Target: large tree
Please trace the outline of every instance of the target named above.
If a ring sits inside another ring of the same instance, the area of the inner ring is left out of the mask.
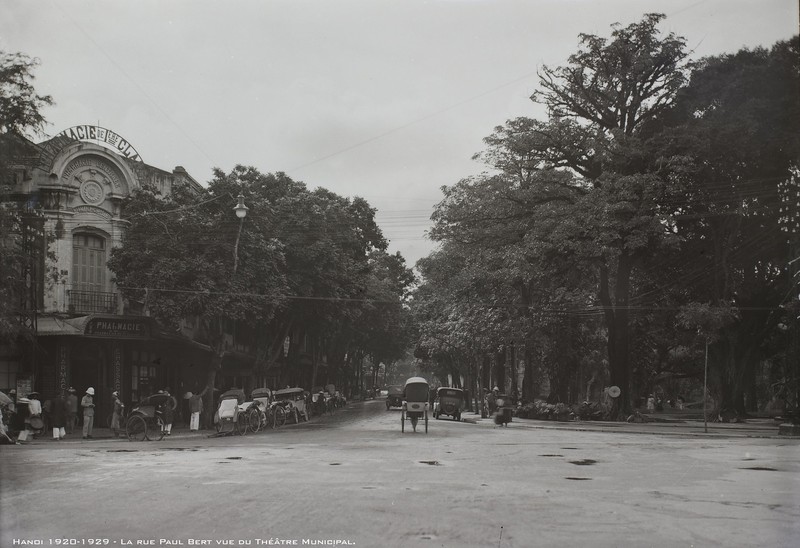
[[[11,53],[0,51],[0,203],[0,255],[3,259],[0,263],[0,341],[13,344],[20,336],[28,338],[32,336],[30,326],[20,321],[21,308],[26,300],[25,274],[30,271],[32,258],[23,245],[24,233],[30,233],[42,224],[36,221],[38,213],[34,211],[22,212],[13,201],[12,195],[15,191],[16,167],[23,164],[18,159],[31,146],[25,137],[29,134],[42,135],[47,122],[42,111],[54,102],[50,96],[37,94],[33,85],[35,68],[40,62],[21,53]]]

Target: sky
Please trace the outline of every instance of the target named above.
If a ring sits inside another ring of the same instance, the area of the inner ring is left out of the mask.
[[[685,37],[694,59],[760,46],[767,47],[798,32],[798,0],[160,0],[0,0],[0,49],[39,58],[34,84],[38,94],[52,95],[55,105],[44,110],[50,136],[75,125],[96,124],[114,131],[132,143],[146,163],[169,171],[180,164],[205,187],[216,167],[228,172],[237,164],[253,166],[265,173],[282,171],[313,189],[321,186],[345,197],[363,196],[373,206],[392,253],[399,251],[410,267],[436,247],[425,236],[433,209],[442,197],[440,188],[489,169],[472,159],[494,127],[519,116],[544,118],[544,109],[528,99],[538,86],[537,69],[561,65],[577,50],[579,33],[609,36],[613,22],[627,25],[654,11],[668,15],[660,29]]]

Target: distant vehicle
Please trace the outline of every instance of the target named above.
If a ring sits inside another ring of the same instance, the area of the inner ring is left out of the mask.
[[[387,397],[389,393],[389,390],[387,389],[381,389],[379,392],[379,397]]]
[[[437,389],[437,398],[434,404],[434,409],[433,414],[435,419],[439,419],[443,414],[451,417],[457,421],[461,421],[461,414],[464,407],[464,391],[460,389],[456,388],[441,387]]]
[[[429,384],[423,377],[411,377],[406,382],[404,386],[401,419],[401,431],[404,432],[406,416],[410,420],[415,433],[419,419],[424,418],[425,426],[425,432],[428,433]]]
[[[392,407],[402,407],[403,401],[403,387],[399,385],[388,386],[386,400],[386,407],[387,411]]]

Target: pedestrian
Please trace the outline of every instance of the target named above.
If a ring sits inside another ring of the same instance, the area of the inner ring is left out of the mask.
[[[57,397],[51,400],[50,411],[50,418],[53,434],[53,441],[59,441],[66,436],[66,429],[65,431],[67,410],[66,409],[66,402],[63,393],[60,393]]]
[[[17,444],[16,440],[10,437],[4,421],[3,409],[8,409],[8,405],[4,406],[0,406],[0,444]]]
[[[68,394],[65,401],[66,405],[66,431],[68,434],[72,434],[78,421],[78,400],[75,388],[71,387],[68,390]]]
[[[199,426],[200,416],[203,410],[203,402],[202,398],[208,390],[207,385],[202,392],[198,394],[194,394],[191,392],[186,392],[185,399],[189,400],[190,414],[190,431],[199,431]]]
[[[16,393],[17,395],[16,389],[11,389],[8,394],[11,400],[11,403],[7,404],[6,408],[11,417],[16,413],[16,399],[17,401]]]
[[[168,391],[162,390],[158,393],[166,396],[161,406],[161,411],[163,423],[163,431],[165,435],[171,435],[172,422],[174,417],[173,413],[172,398]]]
[[[28,408],[29,412],[28,421],[29,428],[32,436],[36,433],[41,433],[44,427],[42,402],[39,400],[40,394],[35,391],[28,394],[28,401],[29,399]]]
[[[118,391],[114,391],[112,394],[113,404],[113,408],[110,428],[113,431],[114,437],[119,437],[120,424],[120,420],[123,415],[124,411],[124,405],[120,399]]]
[[[95,393],[93,387],[89,387],[86,392],[81,401],[81,406],[83,410],[83,439],[93,439],[92,433],[93,431],[93,425],[95,413],[95,405],[93,401],[93,397]]]

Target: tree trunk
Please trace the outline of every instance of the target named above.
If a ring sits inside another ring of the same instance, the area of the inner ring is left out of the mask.
[[[524,373],[522,391],[522,398],[524,401],[533,402],[536,396],[535,389],[535,375],[532,356],[533,354],[529,344],[526,344],[524,353],[525,357]]]
[[[608,267],[604,263],[600,268],[600,285],[599,297],[604,310],[608,333],[607,345],[611,384],[620,388],[621,394],[615,401],[615,408],[612,412],[612,418],[616,420],[621,416],[628,416],[632,410],[631,402],[633,397],[630,392],[629,327],[629,294],[632,260],[628,255],[622,252],[617,263],[617,269],[614,280],[614,298],[611,297]]]

